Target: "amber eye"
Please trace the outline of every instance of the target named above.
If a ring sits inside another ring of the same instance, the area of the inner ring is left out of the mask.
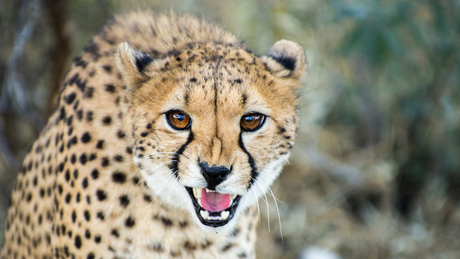
[[[259,129],[264,123],[265,119],[266,116],[262,114],[258,113],[251,113],[246,115],[245,115],[241,118],[240,123],[241,127],[243,131],[255,131]]]
[[[191,119],[189,115],[188,115],[184,112],[176,110],[173,110],[166,113],[166,117],[169,124],[173,129],[180,130],[184,130],[190,127],[191,123]]]

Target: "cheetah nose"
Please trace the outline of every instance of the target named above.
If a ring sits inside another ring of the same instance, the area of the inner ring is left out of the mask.
[[[208,184],[207,189],[211,190],[215,190],[215,187],[225,180],[228,176],[231,170],[228,168],[224,166],[216,166],[214,165],[210,167],[209,166],[206,162],[200,162],[199,165],[201,168],[202,175],[203,175]]]

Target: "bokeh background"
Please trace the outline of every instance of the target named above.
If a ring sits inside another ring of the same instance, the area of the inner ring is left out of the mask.
[[[286,39],[299,43],[307,51],[308,75],[300,92],[301,124],[296,145],[289,163],[272,188],[277,204],[271,194],[259,201],[258,258],[310,258],[312,251],[329,251],[339,258],[460,258],[460,41],[460,2],[456,0],[349,0],[345,1],[327,0],[238,0],[234,1],[188,0],[159,1],[155,0],[71,0],[0,0],[0,9],[0,244],[3,243],[3,228],[9,197],[17,171],[26,152],[40,132],[53,109],[60,82],[72,59],[112,15],[146,8],[166,12],[188,12],[221,25],[235,34],[257,53],[263,55],[277,40]]]

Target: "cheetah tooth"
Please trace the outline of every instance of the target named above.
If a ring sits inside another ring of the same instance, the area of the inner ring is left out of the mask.
[[[198,204],[202,207],[201,200],[202,199],[197,199]]]
[[[200,210],[200,215],[201,215],[203,219],[207,220],[209,216],[209,212],[205,210]]]
[[[224,220],[226,220],[228,217],[230,213],[231,212],[226,211],[222,211],[221,214],[221,218]]]
[[[214,190],[210,190],[206,188],[206,191],[207,193],[212,192],[217,192]]]
[[[191,188],[193,189],[193,193],[195,197],[197,200],[201,199],[202,188],[193,187],[195,188]]]
[[[234,200],[235,199],[237,195],[235,194],[230,194],[229,196],[230,200]]]

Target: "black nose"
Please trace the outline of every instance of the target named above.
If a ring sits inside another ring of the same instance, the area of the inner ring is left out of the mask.
[[[229,168],[222,166],[217,166],[213,165],[210,168],[206,162],[200,162],[199,165],[201,167],[201,171],[204,177],[208,184],[207,188],[211,190],[215,190],[215,187],[225,180],[230,172],[231,171]]]

